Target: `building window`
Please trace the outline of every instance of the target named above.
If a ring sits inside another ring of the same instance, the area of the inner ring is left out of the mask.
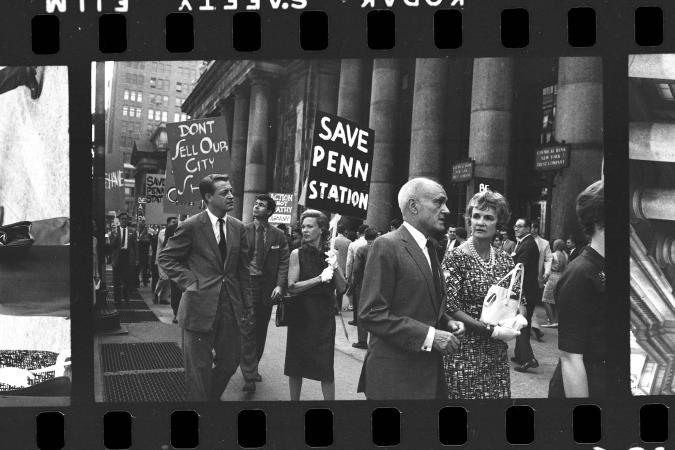
[[[180,107],[181,105],[181,99],[177,97],[175,99],[175,105],[176,107]]]
[[[153,119],[154,115],[153,109],[149,109],[148,112],[148,119],[151,120]]]
[[[187,115],[183,113],[182,115],[181,113],[181,121],[183,121],[187,120],[189,116],[187,116]]]
[[[157,79],[155,77],[151,77],[150,80],[150,86],[151,88],[155,88],[157,85]]]
[[[161,111],[157,110],[156,110],[154,114],[154,120],[159,121],[161,120]]]
[[[123,96],[124,100],[128,100],[129,98],[129,92],[128,90],[124,90],[124,92]]]
[[[136,93],[135,91],[131,91],[130,93],[130,97],[131,101],[136,101]]]
[[[128,114],[128,108],[125,104],[122,109],[122,114],[123,116],[127,116]]]
[[[176,82],[176,92],[182,92],[182,86],[181,82]]]
[[[162,111],[162,117],[161,115],[162,119],[161,120],[166,123],[168,121],[167,112],[168,111]]]
[[[157,72],[158,63],[155,61],[153,61],[152,64],[152,70],[153,72]]]
[[[138,92],[137,95],[137,100],[138,102],[142,102],[142,92]]]
[[[179,122],[180,120],[180,114],[178,113],[174,113],[174,122]]]
[[[163,96],[163,104],[164,106],[168,106],[169,102],[169,97],[167,96]]]

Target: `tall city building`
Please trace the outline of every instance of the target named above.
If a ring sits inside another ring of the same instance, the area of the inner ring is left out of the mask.
[[[106,214],[111,215],[115,212],[126,211],[135,216],[138,198],[144,194],[137,182],[137,168],[131,156],[134,151],[150,154],[158,151],[152,139],[158,129],[168,123],[186,120],[190,117],[181,110],[182,104],[193,88],[201,72],[202,61],[126,61],[113,63],[113,70],[110,88],[110,104],[106,116],[106,148],[105,152],[106,168],[106,194],[105,205]],[[155,169],[164,172],[165,155],[154,159],[161,165]]]

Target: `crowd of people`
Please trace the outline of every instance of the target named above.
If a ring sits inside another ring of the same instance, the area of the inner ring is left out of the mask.
[[[140,223],[137,232],[127,232],[128,216],[119,214],[120,226],[109,232],[116,301],[127,300],[130,289],[151,277],[155,302],[162,303],[169,297],[176,321],[182,328],[188,400],[219,400],[238,366],[245,380],[244,391],[253,392],[262,378],[257,369],[263,356],[272,307],[282,299],[289,314],[284,372],[288,379],[291,400],[300,400],[303,379],[319,380],[325,400],[335,399],[334,364],[336,317],[342,307],[355,310],[352,322],[358,331],[353,347],[367,351],[357,389],[371,399],[404,399],[427,398],[479,399],[511,397],[509,360],[523,373],[539,366],[530,344],[530,335],[542,340],[542,328],[558,327],[560,360],[549,386],[550,397],[594,396],[603,391],[604,331],[601,315],[607,303],[604,294],[604,214],[602,181],[592,185],[577,198],[577,215],[590,243],[578,249],[573,236],[548,242],[539,235],[539,224],[521,216],[512,222],[508,201],[501,194],[485,190],[472,197],[466,211],[466,226],[448,227],[445,191],[441,185],[422,177],[408,181],[397,195],[402,219],[393,219],[386,234],[363,223],[352,236],[342,223],[331,240],[328,217],[320,211],[306,210],[291,233],[284,225],[274,226],[267,221],[277,208],[273,199],[265,193],[256,197],[252,223],[245,225],[227,214],[232,208],[234,196],[228,175],[209,175],[199,185],[207,210],[184,220],[168,219],[166,228],[159,231]],[[522,264],[522,292],[516,287],[511,295],[521,300],[517,314],[505,322],[487,323],[481,320],[482,305],[490,288],[511,272],[517,263]],[[537,324],[533,311],[540,303],[546,309],[547,323]],[[507,341],[515,340],[515,353],[509,358]],[[512,235],[506,229],[513,222]]]

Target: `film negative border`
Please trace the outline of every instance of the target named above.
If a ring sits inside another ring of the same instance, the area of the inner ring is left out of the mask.
[[[507,446],[502,427],[506,408],[515,404],[534,407],[533,446],[549,448],[567,448],[571,442],[571,423],[574,407],[587,401],[518,400],[511,402],[396,402],[343,402],[311,404],[277,403],[206,405],[175,404],[151,405],[94,405],[90,368],[93,349],[88,294],[91,290],[85,268],[73,267],[73,390],[72,406],[63,409],[65,448],[100,448],[105,412],[125,410],[132,414],[133,447],[148,448],[170,444],[171,412],[196,410],[199,414],[199,448],[235,445],[239,411],[252,408],[265,411],[266,445],[279,448],[301,448],[304,444],[303,418],[307,409],[326,406],[333,412],[333,448],[367,446],[371,439],[370,420],[373,409],[391,406],[401,411],[400,448],[439,448],[438,413],[443,407],[460,406],[467,410],[467,446],[475,449]],[[400,1],[392,8],[376,8],[395,12],[396,31],[392,50],[369,50],[366,25],[371,8],[329,1],[312,2],[311,10],[328,12],[327,48],[311,55],[341,57],[481,56],[496,55],[521,56],[602,55],[605,63],[605,148],[613,150],[606,162],[608,191],[614,188],[616,204],[627,205],[627,191],[623,186],[627,177],[627,121],[626,65],[628,53],[673,52],[670,29],[675,8],[664,2],[644,4],[616,1],[611,6],[600,2],[584,3],[595,11],[596,42],[592,47],[571,47],[566,30],[569,9],[580,6],[577,2],[509,2],[508,8],[528,10],[528,44],[522,48],[504,48],[499,31],[502,7],[464,0],[461,43],[456,49],[440,49],[434,44],[433,17],[438,8],[403,6]],[[7,26],[0,31],[3,64],[65,64],[69,65],[71,96],[82,100],[71,104],[71,194],[73,205],[72,220],[77,226],[72,245],[73,261],[89,260],[91,183],[82,174],[90,173],[89,85],[90,61],[99,60],[309,57],[300,44],[299,23],[302,10],[273,11],[264,7],[259,13],[262,31],[260,50],[241,53],[232,48],[232,12],[193,11],[194,48],[189,52],[170,53],[166,48],[165,17],[176,12],[178,2],[130,2],[127,23],[127,49],[119,54],[102,53],[99,48],[99,13],[92,7],[81,14],[78,2],[70,1],[66,13],[58,13],[60,37],[56,53],[34,54],[30,33],[33,17],[46,13],[42,1],[18,7],[8,1],[2,4]],[[603,428],[599,448],[626,448],[641,441],[637,419],[644,404],[671,404],[670,397],[632,398],[610,396],[599,401]],[[0,436],[14,448],[35,447],[36,415],[44,409],[26,408],[7,408],[0,411]],[[663,14],[663,43],[658,46],[658,36],[636,40],[634,22],[637,7],[660,7]],[[627,336],[621,336],[622,330],[628,330],[628,288],[620,286],[611,291],[627,302],[612,313],[618,330],[611,330],[617,347],[629,348]],[[623,248],[613,248],[607,272],[627,279],[628,251]],[[620,243],[627,234],[627,212],[618,211],[616,224],[608,224],[608,239]],[[103,0],[104,12],[112,12],[115,2]],[[616,352],[615,358],[627,366],[627,359]],[[420,33],[420,24],[428,24],[428,31]],[[354,26],[362,28],[358,34],[353,31]]]

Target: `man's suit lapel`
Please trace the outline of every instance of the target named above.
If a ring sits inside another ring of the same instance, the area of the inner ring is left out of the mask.
[[[239,237],[238,230],[234,226],[232,222],[233,219],[229,216],[226,216],[226,233],[227,253],[225,263],[224,262],[225,271],[227,271],[229,267],[231,259],[231,255],[234,253],[233,250],[236,242],[238,242]]]
[[[206,211],[201,213],[200,221],[202,225],[201,229],[204,234],[205,238],[218,259],[220,265],[224,264],[223,263],[220,253],[220,250],[218,246],[208,214]]]
[[[272,229],[272,225],[268,225],[268,227],[264,243],[263,263],[265,263],[269,251],[273,243],[274,237],[274,232]]]
[[[426,258],[420,247],[405,226],[401,226],[397,231],[403,243],[403,246],[410,255],[423,275],[425,279],[429,293],[430,299],[434,308],[438,307],[437,293],[434,287],[433,276]]]

